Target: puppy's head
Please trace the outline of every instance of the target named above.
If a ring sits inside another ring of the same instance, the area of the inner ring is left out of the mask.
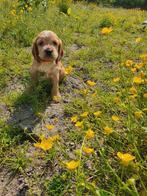
[[[32,51],[32,53],[35,59],[39,62],[51,62],[55,61],[57,64],[59,60],[60,61],[63,55],[62,42],[54,32],[45,30],[47,31],[43,31],[38,35],[33,44]]]

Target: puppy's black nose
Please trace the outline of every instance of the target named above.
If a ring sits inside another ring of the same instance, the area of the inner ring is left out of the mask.
[[[47,56],[51,56],[52,52],[52,50],[48,48],[45,50],[45,52]]]

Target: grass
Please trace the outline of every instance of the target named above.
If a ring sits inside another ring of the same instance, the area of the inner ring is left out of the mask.
[[[147,15],[146,11],[105,8],[98,7],[94,4],[90,4],[79,2],[70,5],[71,13],[67,14],[60,12],[58,7],[54,4],[49,4],[49,8],[45,11],[43,7],[37,8],[33,7],[31,12],[19,13],[21,11],[14,7],[18,4],[14,1],[2,1],[1,6],[3,9],[1,17],[1,53],[0,58],[2,63],[0,69],[0,105],[6,107],[6,113],[1,106],[2,117],[0,121],[1,133],[1,170],[6,169],[15,174],[21,174],[29,187],[27,191],[29,195],[37,194],[52,195],[140,195],[146,195],[146,155],[145,151],[146,143],[146,123],[145,119],[146,111],[145,100],[146,94],[145,90],[146,76],[145,68],[146,60],[139,56],[146,53],[147,39],[146,27],[142,26],[142,22],[146,19]],[[56,32],[64,43],[65,56],[62,63],[73,68],[72,72],[66,78],[61,86],[61,91],[66,102],[62,103],[63,109],[63,116],[58,119],[55,118],[51,121],[50,114],[45,109],[50,107],[49,94],[50,90],[47,81],[41,82],[32,94],[28,94],[26,89],[30,82],[30,78],[28,70],[32,61],[31,56],[31,48],[32,41],[37,34],[44,29],[49,29]],[[44,151],[35,147],[33,143],[39,142],[35,135],[38,129],[42,136],[45,134],[45,125],[50,123],[50,121],[55,125],[57,130],[51,132],[50,137],[56,133],[60,134],[60,140],[54,142],[51,149]],[[33,133],[13,119],[21,107],[32,108],[33,114],[28,117],[33,123]],[[118,152],[124,153],[128,153],[135,158],[131,161],[125,159],[129,166],[126,166],[117,155]],[[66,89],[70,83],[72,78],[76,78],[77,84],[80,88],[69,87],[71,92],[67,93]],[[72,160],[79,161],[77,166],[72,170],[68,169],[66,163]],[[105,27],[112,27],[112,32],[102,36],[101,31]],[[90,139],[86,138],[87,129],[92,129],[94,133],[94,137]],[[83,152],[83,147],[88,147],[93,149],[93,153],[89,153]],[[133,62],[130,66],[126,66],[126,60],[132,60]],[[112,132],[105,133],[105,127],[111,128]],[[86,84],[88,80],[96,83],[92,86]],[[131,70],[140,63],[144,64],[135,70]],[[141,84],[132,81],[137,76],[137,81],[141,79]],[[82,126],[76,127],[77,121],[83,122]],[[72,116],[77,116],[77,120],[71,123]],[[70,49],[73,44],[76,44],[77,50]],[[28,176],[28,168],[32,168],[33,172]],[[112,120],[113,115],[119,117],[119,120]],[[93,112],[101,111],[100,115],[96,116]],[[80,115],[88,111],[88,115],[84,117]],[[137,43],[135,38],[142,38]],[[11,11],[17,9],[16,15]],[[136,88],[133,92],[129,88]]]

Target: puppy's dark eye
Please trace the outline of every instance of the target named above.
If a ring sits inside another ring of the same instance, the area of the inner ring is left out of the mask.
[[[37,43],[39,44],[37,45],[42,46],[44,42],[42,40]]]
[[[58,45],[56,41],[53,41],[53,45],[56,46]]]

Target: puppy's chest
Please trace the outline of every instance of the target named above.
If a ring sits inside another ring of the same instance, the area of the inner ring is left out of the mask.
[[[52,71],[53,69],[53,64],[49,64],[45,63],[40,65],[39,65],[37,69],[39,70],[37,71],[44,73],[48,73]]]

